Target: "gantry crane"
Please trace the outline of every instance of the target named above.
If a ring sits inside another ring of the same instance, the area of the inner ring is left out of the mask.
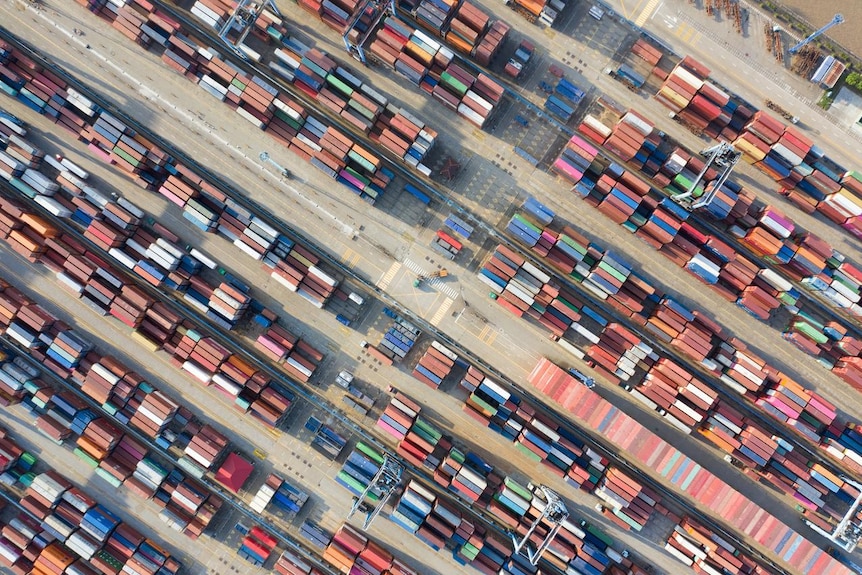
[[[384,461],[380,468],[362,493],[355,499],[352,507],[347,515],[348,520],[365,504],[366,497],[374,490],[378,491],[380,495],[375,507],[367,514],[363,524],[363,529],[367,530],[374,520],[380,513],[391,495],[400,484],[404,468],[395,458],[388,453],[384,453]]]
[[[258,18],[267,7],[279,18],[283,18],[273,0],[263,0],[259,3],[252,0],[240,0],[225,23],[218,31],[219,38],[233,51],[243,59],[248,59],[247,55],[240,47],[253,28]],[[236,26],[238,33],[236,42],[229,39],[229,35]]]
[[[727,180],[741,157],[741,153],[730,144],[722,142],[701,152],[708,159],[703,168],[691,184],[685,193],[673,196],[674,200],[681,204],[690,211],[709,206],[723,185]],[[700,184],[708,169],[714,165],[723,169],[718,179],[712,182],[709,191],[699,198],[694,198],[694,192]]]
[[[840,13],[835,15],[831,21],[791,48],[788,52],[791,54],[795,54],[803,47],[833,27],[843,23],[845,19]]]
[[[815,531],[819,533],[828,539],[838,547],[848,553],[852,553],[862,537],[862,525],[857,521],[855,521],[855,517],[862,502],[862,493],[855,500],[836,527],[829,533],[810,521],[805,520],[805,523]],[[845,476],[841,476],[841,479],[859,490],[862,490],[862,484],[859,483]]]
[[[342,38],[347,51],[355,58],[364,64],[368,63],[363,47],[373,31],[378,29],[378,25],[382,18],[387,15],[396,16],[395,0],[362,0],[345,29]],[[356,39],[351,39],[353,30],[364,16],[368,16],[371,21],[364,33]]]
[[[556,492],[541,484],[537,489],[545,497],[545,505],[541,513],[533,522],[528,530],[522,537],[518,538],[516,534],[511,534],[514,545],[514,553],[519,554],[524,550],[531,565],[535,566],[543,554],[553,542],[557,534],[569,516],[568,508]],[[526,546],[533,533],[543,520],[549,521],[553,525],[543,540],[535,550]]]

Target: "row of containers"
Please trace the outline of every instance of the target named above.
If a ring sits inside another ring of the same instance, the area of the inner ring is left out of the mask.
[[[0,161],[10,169],[3,175],[17,191],[34,200],[54,216],[70,219],[84,231],[84,236],[154,287],[166,287],[181,292],[184,300],[202,314],[225,329],[231,329],[242,319],[253,315],[258,324],[268,325],[277,320],[276,316],[256,303],[249,294],[250,288],[231,274],[223,272],[218,263],[196,249],[184,246],[180,238],[137,207],[121,197],[115,200],[71,172],[67,166],[44,160],[44,153],[13,132],[0,153]],[[316,307],[321,307],[334,295],[346,300],[348,295],[338,290],[338,282],[318,266],[318,258],[276,231],[248,210],[222,195],[225,210],[211,229],[225,237],[246,254],[261,260],[260,251],[267,254],[273,277]],[[182,181],[180,174],[192,180],[199,179],[183,166],[177,166],[177,175],[170,175],[159,191],[174,203],[178,190],[190,187]],[[142,320],[142,315],[117,310],[116,316],[128,325],[134,326]],[[87,293],[103,305],[111,304],[107,294],[97,292]],[[74,277],[65,278],[72,289],[87,289]],[[132,221],[120,228],[116,214]],[[208,284],[204,274],[215,276],[218,284]],[[56,177],[52,181],[44,172],[54,172]],[[8,228],[14,227],[12,222],[3,221]],[[227,281],[213,273],[217,269]],[[317,352],[311,350],[308,355],[317,356]],[[144,219],[153,224],[141,224]],[[120,122],[109,116],[114,124]]]
[[[596,148],[575,136],[555,164],[557,171],[578,179],[574,188],[597,201],[608,186],[614,186],[598,204],[598,208],[693,274],[725,298],[736,302],[753,315],[764,320],[781,307],[790,308],[793,315],[785,330],[785,338],[808,353],[817,356],[821,363],[852,385],[859,387],[859,340],[848,333],[845,326],[822,316],[799,312],[797,308],[804,308],[805,299],[786,278],[740,255],[729,245],[695,227],[687,218],[687,212],[649,188],[629,173],[614,165],[604,168],[596,162]],[[765,261],[776,264],[783,273],[819,294],[825,296],[843,310],[857,311],[862,275],[858,267],[836,252],[824,241],[809,233],[796,234],[792,242],[787,239],[793,228],[785,216],[770,206],[761,206],[751,203],[732,228],[746,248],[764,257]],[[525,221],[518,238],[542,255],[553,246],[553,233],[540,221],[538,226]],[[677,149],[662,167],[685,166],[688,173],[702,166]],[[747,233],[740,226],[744,218],[752,225]],[[745,206],[746,202],[739,201],[731,205],[734,211]],[[690,181],[682,171],[674,178],[680,181]],[[584,175],[573,167],[577,161],[585,169]],[[570,263],[566,258],[562,267],[568,272]],[[551,238],[540,237],[549,231]]]
[[[249,211],[190,169],[166,155],[115,117],[101,110],[91,101],[81,102],[82,96],[62,98],[56,94],[51,104],[75,116],[80,125],[73,133],[90,143],[90,149],[98,158],[114,163],[145,188],[157,191],[181,210],[182,217],[203,231],[218,233],[226,238],[245,254],[264,263],[278,282],[320,308],[337,292],[338,280],[320,268],[318,259],[308,249],[273,229],[260,216]],[[44,165],[42,153],[4,123],[0,131],[10,138],[0,158],[0,174],[22,193],[37,199],[48,210],[60,217],[70,217],[79,225],[87,227],[89,238],[105,247],[127,253],[121,260],[153,283],[164,283],[170,287],[186,287],[188,283],[182,275],[202,267],[214,268],[218,265],[201,253],[192,258],[167,236],[153,248],[164,228],[157,225],[155,237],[143,236],[126,250],[118,249],[140,229],[141,210],[127,201],[116,202],[70,170]],[[152,171],[140,172],[114,152],[131,141],[149,160],[161,155],[158,165],[151,165]],[[236,308],[219,307],[228,317],[218,314],[217,321],[229,324],[247,302],[239,301]],[[52,183],[33,171],[40,167],[57,169],[58,174]],[[197,294],[192,299],[208,308],[207,289]],[[33,71],[32,83],[48,81],[48,74]],[[76,95],[74,88],[67,92],[65,83],[58,80],[53,89]],[[105,155],[111,142],[115,142],[109,155]],[[43,112],[49,115],[57,110],[52,108]]]
[[[368,47],[369,53],[379,62],[394,69],[397,73],[450,109],[465,118],[478,127],[483,127],[501,101],[504,91],[502,86],[484,73],[474,74],[464,63],[459,61],[451,50],[424,32],[414,29],[399,19],[391,17],[384,19]]]
[[[379,344],[375,346],[369,345],[366,350],[385,364],[390,365],[397,362],[401,362],[413,348],[422,333],[415,325],[388,308],[384,308],[384,313],[392,319],[392,323],[384,333]]]
[[[147,19],[148,31],[139,33],[151,38],[151,32],[161,32],[156,43],[165,47],[161,60],[171,69],[187,77],[208,93],[223,101],[239,115],[272,136],[278,142],[360,196],[373,203],[382,193],[394,176],[377,155],[354,143],[352,138],[313,115],[301,104],[260,77],[244,74],[219,57],[217,50],[195,44],[177,23],[162,13],[152,12],[134,4]],[[6,46],[0,61],[4,68],[0,74],[0,88],[21,100],[35,110],[55,118],[58,123],[78,134],[96,113],[83,97],[74,99],[80,105],[70,110],[59,91],[66,87],[62,80],[45,73],[39,66]],[[154,185],[166,175],[154,161],[156,155],[163,162],[169,157],[163,152],[157,154],[143,141],[136,149],[122,150],[129,155],[118,164],[142,179],[144,186]],[[117,155],[111,142],[95,138],[94,147],[106,156]],[[97,12],[110,20],[114,14],[108,9],[108,14]],[[32,78],[39,73],[45,78]]]
[[[414,367],[411,375],[418,380],[433,389],[438,389],[445,379],[452,371],[456,363],[463,364],[463,360],[459,361],[459,356],[446,347],[435,340],[430,345]]]
[[[433,472],[435,482],[472,504],[474,508],[489,511],[495,520],[522,536],[540,516],[546,503],[541,493],[535,494],[527,487],[508,477],[502,477],[494,472],[493,468],[473,453],[453,446],[452,441],[419,415],[420,406],[399,392],[392,400],[378,424],[386,433],[399,441],[397,451],[402,457]],[[512,554],[510,544],[499,540],[471,518],[449,504],[416,480],[410,480],[392,505],[389,520],[409,531],[434,550],[451,549],[456,561],[488,574],[497,573],[516,574],[537,572],[522,557]],[[611,539],[591,525],[567,520],[542,559],[562,571],[585,573],[644,573],[641,568],[613,549]],[[337,477],[338,482],[357,495],[363,493],[383,461],[383,455],[361,442],[351,453]],[[541,522],[531,535],[531,544],[539,545],[551,526]],[[372,490],[367,497],[378,502],[380,494]]]
[[[5,336],[26,350],[47,369],[68,380],[122,424],[130,425],[167,448],[173,445],[182,446],[184,468],[199,475],[205,470],[214,471],[231,449],[227,438],[210,426],[197,422],[183,405],[155,387],[116,359],[98,354],[89,337],[72,330],[8,283],[2,282],[0,294],[0,325]],[[231,401],[238,412],[245,412],[265,424],[276,425],[290,409],[294,401],[292,393],[266,377],[246,362],[231,354],[225,356],[215,374],[209,374],[197,363],[184,358],[183,346],[200,355],[217,353],[224,356],[226,350],[211,339],[200,337],[188,339],[190,329],[183,334],[170,362],[201,383],[201,374],[208,374],[209,384]],[[10,399],[26,399],[43,411],[47,402],[45,397],[34,398],[40,385],[29,386],[30,379],[36,377],[32,370],[7,367],[0,378],[0,388]],[[63,418],[56,412],[49,413],[43,424],[53,430],[63,426],[73,433],[77,426],[86,437],[90,431],[90,420],[97,417],[81,402],[67,403]],[[109,426],[114,431],[94,430],[84,451],[95,464],[116,446],[120,431]],[[225,388],[243,374],[248,378],[243,393],[256,392],[256,398],[236,396]],[[227,466],[241,473],[249,469],[228,454]],[[54,439],[61,440],[63,432],[58,430]],[[120,481],[127,479],[126,475],[116,477]],[[229,482],[236,483],[239,479],[232,477]]]
[[[693,126],[714,138],[731,142],[744,158],[776,181],[781,187],[781,191],[801,209],[809,213],[817,211],[855,236],[862,237],[862,174],[845,168],[830,158],[797,128],[785,124],[761,110],[757,111],[726,92],[709,80],[710,70],[690,57],[686,57],[669,73],[656,96],[657,100]]]
[[[650,470],[700,507],[709,509],[734,531],[738,532],[754,541],[780,564],[798,572],[821,573],[852,573],[850,569],[714,475],[591,390],[562,368],[543,358],[539,361],[529,377],[530,385],[549,398],[573,420],[598,433],[611,442],[629,458]],[[747,572],[737,568],[733,573]]]
[[[427,174],[428,170],[422,162],[435,143],[438,133],[405,109],[392,105],[386,97],[356,76],[355,72],[344,66],[331,56],[308,46],[284,33],[284,23],[270,12],[268,20],[256,23],[259,29],[265,23],[267,32],[266,40],[279,43],[270,56],[265,56],[271,70],[362,132],[410,165]],[[205,89],[218,98],[225,97],[237,78],[229,64],[219,62],[220,66],[200,78],[206,85]],[[303,143],[316,152],[320,152],[320,147],[343,158],[348,154],[354,142],[330,127],[332,134],[340,137],[347,150],[333,149],[331,143],[306,140],[308,134],[303,134]],[[206,3],[198,2],[192,7],[192,13],[217,29],[223,26],[228,14],[234,10],[235,6],[224,6],[217,11],[224,15],[215,20],[204,18],[198,13],[204,9],[200,4],[213,4],[213,0]],[[360,163],[368,167],[367,162],[378,162],[375,157],[357,145],[353,155],[360,155],[367,161]],[[298,129],[302,127],[295,122],[291,122]]]
[[[764,216],[764,212],[778,212],[756,201],[753,195],[731,181],[717,192],[717,197],[706,209],[713,218],[724,221],[731,236],[737,238],[758,255],[766,257],[797,279],[807,278],[808,288],[822,293],[831,305],[854,315],[859,315],[859,270],[826,243],[801,229],[780,212]],[[615,153],[622,153],[621,157],[637,165],[670,195],[688,192],[698,170],[694,169],[700,162],[681,149],[672,150],[662,145],[663,141],[652,129],[652,124],[640,115],[636,121],[629,112],[627,122],[639,128],[640,134],[634,133],[627,149],[621,151],[619,146],[612,146]],[[612,130],[589,115],[579,129],[588,138],[606,146],[610,136],[623,129],[619,124]],[[578,166],[583,163],[575,158],[572,162],[561,161],[557,166],[560,173],[565,172],[568,180],[579,181]],[[769,120],[759,111],[741,124],[766,133]],[[800,241],[807,239],[818,246],[808,251],[799,252]],[[698,198],[712,189],[707,186],[699,186],[690,191]],[[802,136],[791,129],[786,139],[798,141]],[[851,270],[849,275],[843,271],[835,272],[839,264]],[[632,208],[640,208],[637,198],[630,198]],[[770,137],[783,138],[783,132],[772,131]],[[714,180],[717,174],[711,171],[705,181]],[[589,182],[579,191],[586,195]],[[811,177],[822,180],[824,176],[815,174]],[[846,178],[854,179],[849,173]]]
[[[323,559],[344,573],[365,573],[377,575],[416,575],[417,571],[401,560],[394,557],[392,553],[364,533],[345,523],[333,535],[326,534],[319,544],[323,549]],[[317,575],[318,571],[301,558],[288,550],[283,552],[274,565],[274,570],[281,575]]]
[[[235,397],[238,405],[251,409],[254,401],[249,394],[257,393],[268,382],[243,360],[228,361],[234,355],[198,331],[193,324],[148,296],[139,287],[121,280],[117,268],[126,267],[146,281],[140,265],[130,266],[126,252],[118,248],[107,249],[107,255],[119,264],[116,269],[104,263],[103,255],[87,250],[68,234],[60,237],[53,228],[22,204],[4,200],[0,215],[0,230],[12,248],[32,259],[37,258],[55,272],[61,284],[102,314],[115,317],[131,328],[153,349],[163,349],[182,362],[182,367],[203,384],[215,384],[217,389]],[[262,347],[274,338],[264,339],[273,332],[277,332],[291,345],[287,350],[274,344],[270,346],[283,352],[267,349],[287,373],[299,380],[307,382],[322,359],[322,354],[273,322],[278,319],[275,314],[257,306],[253,331],[261,328],[258,345]],[[213,289],[199,276],[184,272],[188,285],[182,293],[183,302],[202,313],[202,293],[210,292],[209,301],[220,310],[248,304],[247,287],[231,276],[231,283],[223,282]],[[292,399],[291,395],[282,393],[281,398],[268,392],[272,399],[269,409],[263,406],[254,411],[275,426]],[[188,263],[187,269],[203,269],[217,266],[209,258],[192,249],[182,255]],[[124,247],[131,251],[144,236],[143,231],[128,240]],[[162,238],[171,232],[159,226],[161,245],[176,246]],[[212,320],[216,313],[211,310],[204,315]],[[151,260],[142,260],[152,269]],[[155,233],[146,233],[151,239]]]
[[[584,99],[587,94],[564,77],[559,79],[553,88],[548,87],[548,91],[553,91],[548,96],[544,105],[545,109],[558,117],[567,123],[572,119],[578,106]]]
[[[118,422],[143,433],[147,426],[138,423],[154,404],[151,397],[135,398],[132,403],[140,402],[136,416],[129,420],[120,412],[113,414],[115,419],[109,419],[110,408],[98,413],[72,393],[55,389],[33,374],[36,370],[29,363],[17,358],[1,365],[4,375],[3,393],[10,402],[21,402],[35,417],[35,429],[56,443],[68,445],[76,456],[92,469],[96,475],[115,487],[123,486],[136,495],[154,502],[160,510],[160,515],[170,527],[193,539],[200,536],[221,507],[221,499],[209,493],[196,479],[204,476],[203,465],[209,462],[213,478],[235,493],[248,477],[248,467],[241,468],[232,461],[238,456],[233,453],[224,458],[227,445],[226,439],[210,427],[201,425],[179,411],[174,417],[174,422],[154,443],[165,449],[175,448],[179,459],[177,468],[166,467],[146,446],[118,427]]]
[[[762,260],[758,262],[741,254],[732,245],[700,228],[687,210],[667,197],[687,192],[703,165],[703,161],[679,148],[668,151],[652,145],[653,152],[640,151],[641,159],[633,162],[656,170],[655,182],[663,178],[664,192],[650,186],[622,167],[604,159],[595,146],[575,134],[555,162],[553,170],[575,184],[574,189],[592,205],[708,285],[724,298],[735,302],[754,316],[765,321],[781,309],[790,309],[792,319],[785,328],[785,338],[807,353],[816,356],[820,363],[858,389],[860,382],[859,340],[848,332],[847,326],[821,313],[805,313],[807,296],[789,280],[795,281],[834,310],[836,315],[858,316],[861,310],[862,270],[820,238],[797,227],[778,209],[758,202],[750,193],[727,183],[707,209],[711,216],[725,220],[730,238]],[[528,224],[518,238],[541,254],[553,244],[553,238],[541,238],[548,228]],[[653,127],[641,116],[629,111],[616,126],[627,125],[626,132],[657,137]],[[695,196],[709,192],[709,185],[695,189]],[[565,256],[563,268],[567,270],[573,262]],[[708,169],[707,180],[717,176]]]
[[[493,20],[491,16],[476,5],[466,0],[401,0],[397,5],[412,16],[418,24],[430,32],[443,38],[448,44],[461,53],[471,56],[480,66],[488,66],[494,59],[505,42],[511,27],[502,20]]]
[[[698,366],[711,372],[723,385],[741,395],[766,414],[799,433],[778,436],[743,418],[730,406],[717,402],[719,389],[695,376],[689,369],[663,356],[633,331],[608,320],[602,311],[583,302],[581,298],[556,286],[521,257],[500,245],[485,264],[480,276],[500,291],[497,299],[505,308],[530,316],[549,329],[567,350],[586,360],[607,379],[625,386],[637,399],[661,414],[667,422],[686,433],[696,430],[731,456],[738,465],[748,467],[809,510],[820,512],[835,522],[855,496],[856,489],[838,478],[834,472],[792,450],[801,438],[815,444],[839,466],[859,471],[862,451],[854,438],[856,424],[838,421],[836,407],[814,392],[798,384],[768,364],[736,338],[722,337],[722,329],[703,313],[689,310],[673,299],[651,291],[638,293],[630,286],[620,299],[609,295],[606,301],[618,310],[629,309],[629,315],[643,327],[645,332],[697,362]],[[606,259],[596,249],[589,267],[582,268],[582,284],[594,283],[594,290],[610,281],[619,283],[622,277],[633,286],[649,286],[611,257]],[[627,299],[638,303],[637,312],[625,307]],[[584,255],[589,244],[582,243]],[[498,282],[508,279],[501,289]],[[793,472],[786,466],[792,460]],[[573,236],[562,236],[572,243]]]
[[[509,528],[516,529],[528,510],[532,495],[529,489],[509,477],[501,477],[493,472],[493,468],[472,453],[453,446],[452,441],[419,415],[420,406],[408,398],[397,394],[378,422],[378,426],[399,441],[397,453],[418,466],[430,467],[438,484],[474,504],[478,502]],[[593,465],[597,477],[591,491],[608,504],[608,515],[617,515],[616,523],[621,523],[627,529],[643,527],[660,499],[658,495],[634,482],[617,469],[598,461],[586,464]],[[515,439],[520,451],[533,461],[540,462],[549,424],[539,415],[533,415]],[[486,407],[495,401],[490,396],[499,397],[497,384],[487,379],[480,382],[466,403],[479,412],[487,412]],[[557,447],[569,457],[581,448],[564,439]],[[591,460],[593,453],[584,460]]]
[[[413,28],[395,16],[384,16],[378,7],[371,7],[358,2],[342,2],[337,5],[327,0],[322,3],[310,0],[299,2],[300,7],[319,15],[325,23],[332,25],[333,8],[341,13],[338,18],[339,25],[333,27],[361,50],[362,54],[368,54],[377,61],[393,69],[409,81],[479,127],[483,126],[501,99],[504,91],[501,85],[486,75],[469,72],[470,66],[461,61],[456,51],[470,57],[481,66],[487,66],[496,56],[507,38],[510,27],[501,20],[492,21],[488,15],[470,2],[413,2],[401,5],[427,32]],[[354,23],[345,30],[348,21]],[[355,13],[361,7],[362,13]]]
[[[64,573],[79,575],[125,572],[149,575],[179,573],[183,565],[161,546],[126,523],[116,514],[70,482],[53,469],[35,474],[33,463],[20,461],[25,453],[5,431],[2,445],[5,456],[1,468],[6,485],[18,491],[18,505],[26,511],[14,516],[0,528],[0,564],[10,572],[18,574],[33,573],[45,574]]]

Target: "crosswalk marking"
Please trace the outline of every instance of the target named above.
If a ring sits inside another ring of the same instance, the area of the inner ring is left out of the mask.
[[[381,278],[377,283],[377,288],[378,286],[381,290],[385,290],[388,288],[389,284],[400,269],[402,264],[396,261],[391,265],[389,269]]]
[[[657,5],[659,4],[660,0],[650,0],[637,18],[634,23],[636,27],[642,27],[645,22],[649,19]]]
[[[347,248],[342,256],[343,261],[347,267],[352,268],[356,266],[361,259],[361,255],[355,251],[350,248]]]
[[[441,293],[455,300],[459,297],[459,292],[447,285],[438,278],[427,278],[425,283],[434,287]],[[427,271],[422,269],[418,264],[408,259],[406,259],[403,264],[410,270],[418,275],[428,275]]]
[[[430,321],[431,324],[436,327],[446,314],[453,303],[453,300],[450,298],[446,298]]]

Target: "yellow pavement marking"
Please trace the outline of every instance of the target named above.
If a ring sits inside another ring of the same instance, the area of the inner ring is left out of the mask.
[[[685,23],[681,23],[674,32],[674,35],[681,39],[685,43],[692,45],[698,42],[701,37],[701,33],[691,26]]]
[[[488,346],[492,346],[496,339],[499,333],[497,330],[493,329],[491,330],[490,330],[487,336],[484,340],[484,341]]]
[[[361,258],[361,254],[358,253],[350,248],[346,248],[346,249],[342,256],[342,259],[347,267],[352,268],[357,265]]]
[[[441,305],[438,309],[434,316],[431,318],[430,323],[436,327],[448,311],[452,304],[453,300],[447,297],[445,301]]]
[[[386,290],[392,280],[397,273],[400,269],[402,264],[396,261],[391,265],[389,269],[381,278],[377,283],[377,287],[378,287],[382,290]]]
[[[499,331],[490,325],[485,325],[482,329],[477,337],[481,341],[487,345],[491,346],[496,339]]]
[[[649,1],[640,14],[634,22],[635,26],[640,27],[648,20],[657,6],[661,0],[649,0]]]

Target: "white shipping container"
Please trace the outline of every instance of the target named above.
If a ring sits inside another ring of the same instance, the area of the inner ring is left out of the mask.
[[[658,405],[635,388],[631,389],[630,394],[636,399],[654,411],[658,410]]]
[[[503,290],[499,285],[489,278],[484,275],[478,275],[478,279],[484,283],[496,294],[500,294]]]
[[[688,551],[691,557],[695,557],[699,559],[706,559],[706,553],[700,546],[696,545],[678,532],[674,532],[672,536],[675,540],[678,543]]]
[[[653,126],[643,119],[631,112],[627,112],[620,121],[631,126],[639,133],[645,136],[649,136],[653,130]]]
[[[59,189],[59,185],[53,182],[47,177],[38,171],[28,168],[25,171],[21,178],[25,182],[41,193],[48,195],[52,195]]]
[[[1,162],[10,168],[14,170],[26,170],[26,165],[19,161],[8,154],[1,150],[0,151],[0,162]]]
[[[128,269],[133,269],[137,263],[136,259],[130,256],[123,251],[117,248],[110,248],[108,253],[117,261]]]
[[[190,12],[204,23],[212,28],[217,29],[221,28],[223,24],[221,19],[215,18],[200,8],[204,5],[197,3],[191,7]]]
[[[274,279],[279,283],[291,291],[296,292],[298,288],[298,284],[291,283],[291,281],[281,275],[276,273],[272,273],[271,276]]]
[[[83,292],[84,285],[79,282],[64,272],[58,272],[56,278],[69,289],[74,292],[79,294]]]
[[[463,103],[458,105],[457,112],[479,128],[482,128],[486,120],[487,119],[481,116],[469,107]]]
[[[677,79],[695,90],[699,90],[703,86],[704,82],[687,70],[679,66],[678,66],[672,71],[671,75],[676,77]]]
[[[18,561],[21,556],[21,551],[10,542],[4,538],[5,539],[0,539],[0,555],[11,565]]]
[[[609,137],[612,133],[612,129],[604,124],[592,115],[588,115],[584,118],[583,123],[595,131],[599,134],[604,137]]]
[[[257,252],[243,242],[238,238],[233,241],[233,244],[246,254],[256,260],[262,260],[263,255]]]
[[[195,248],[191,248],[190,255],[197,260],[203,265],[209,269],[213,270],[216,269],[217,265],[215,261]]]
[[[274,240],[265,237],[255,231],[249,227],[243,228],[243,234],[253,242],[267,250],[271,248]]]
[[[291,69],[296,70],[301,64],[300,60],[297,60],[294,56],[283,49],[280,48],[275,50],[274,54],[277,59],[282,63],[287,66]]]
[[[111,386],[115,385],[119,382],[121,378],[99,363],[95,363],[91,368],[92,371],[101,377],[109,382]]]
[[[764,281],[777,290],[783,292],[788,292],[793,288],[792,284],[772,270],[767,268],[763,268],[759,270],[757,275]]]
[[[4,125],[17,135],[21,137],[25,137],[28,131],[22,126],[20,126],[11,120],[7,118],[0,118],[0,124]]]
[[[223,375],[219,373],[213,376],[213,383],[215,384],[233,396],[238,396],[243,387],[240,386]]]
[[[205,384],[209,384],[212,378],[212,374],[209,373],[200,366],[192,361],[185,361],[182,366],[182,369],[188,372],[196,379]]]
[[[262,130],[265,128],[265,123],[261,121],[256,117],[241,107],[237,107],[236,110],[237,113],[253,125]]]
[[[338,283],[334,278],[324,272],[318,267],[313,265],[308,268],[308,273],[323,283],[332,287],[336,287]]]

